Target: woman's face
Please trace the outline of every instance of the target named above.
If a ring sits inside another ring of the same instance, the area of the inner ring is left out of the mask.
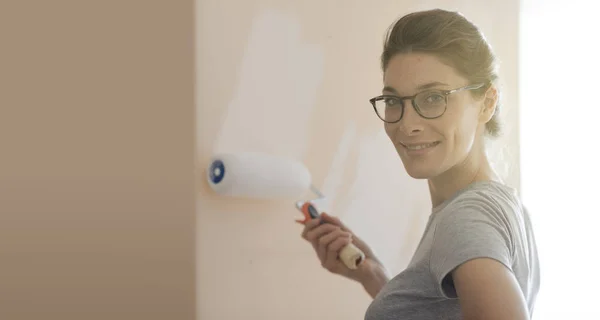
[[[404,100],[404,113],[401,120],[395,123],[385,123],[385,130],[393,143],[409,175],[418,179],[428,179],[439,175],[465,161],[479,143],[485,127],[485,122],[489,121],[491,115],[483,111],[484,98],[475,99],[469,90],[455,92],[447,96],[447,106],[443,115],[434,119],[426,119],[420,116],[414,109],[410,100]],[[414,95],[420,92],[432,90],[451,90],[473,84],[462,77],[451,67],[443,63],[436,56],[420,53],[398,54],[390,60],[384,75],[384,89],[382,93],[401,97]]]

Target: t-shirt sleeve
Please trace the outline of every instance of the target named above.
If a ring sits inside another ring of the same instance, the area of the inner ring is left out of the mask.
[[[449,212],[445,212],[436,226],[430,258],[430,268],[440,293],[449,298],[457,298],[450,272],[467,261],[477,258],[489,258],[494,259],[505,265],[508,269],[512,271],[513,251],[513,246],[507,221],[502,211],[490,203],[480,200],[467,200],[455,205]]]

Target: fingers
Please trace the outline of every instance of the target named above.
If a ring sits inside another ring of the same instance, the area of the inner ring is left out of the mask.
[[[352,242],[351,236],[343,236],[337,238],[333,241],[327,246],[327,251],[325,259],[323,261],[323,267],[334,273],[339,266],[338,256],[339,258],[339,253],[344,247]]]
[[[335,227],[335,229],[319,237],[316,243],[316,248],[317,254],[323,265],[327,264],[328,260],[330,265],[335,262],[337,258],[339,252],[345,243],[348,243],[351,239],[352,235],[349,233],[342,230],[338,227]]]
[[[321,223],[321,219],[313,219],[308,221],[304,224],[304,228],[302,234],[302,238],[304,238],[306,240],[310,241],[307,236],[309,232],[310,232],[320,225]]]
[[[349,230],[341,221],[338,217],[336,217],[326,214],[328,213],[323,212],[320,216],[323,221],[328,223],[336,225],[347,231],[349,231]]]
[[[329,271],[338,274],[341,263],[338,258],[340,251],[347,245],[353,242],[353,236],[351,231],[346,228],[338,218],[322,213],[319,218],[310,220],[305,223],[302,233],[302,238],[311,243],[317,254],[322,266]]]
[[[320,225],[312,226],[307,226],[305,229],[305,239],[315,244],[317,243],[316,241],[324,235],[336,230],[340,229],[341,228],[332,224],[318,224]]]

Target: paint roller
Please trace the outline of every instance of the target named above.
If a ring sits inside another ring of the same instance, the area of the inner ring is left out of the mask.
[[[231,197],[264,199],[287,198],[300,198],[306,196],[308,191],[312,191],[318,198],[308,201],[296,201],[295,206],[304,214],[304,220],[296,220],[301,223],[305,223],[311,219],[317,218],[320,214],[316,204],[326,199],[313,185],[310,173],[304,164],[289,158],[261,153],[245,152],[243,153],[223,153],[212,156],[207,173],[207,180],[212,190],[221,195]],[[349,269],[356,269],[365,258],[364,253],[351,243],[342,249],[338,257]]]

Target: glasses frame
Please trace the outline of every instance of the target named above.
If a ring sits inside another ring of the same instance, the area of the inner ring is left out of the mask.
[[[464,86],[459,88],[448,90],[431,89],[422,91],[414,95],[410,96],[401,97],[396,95],[380,95],[370,99],[369,101],[371,104],[378,118],[387,123],[396,123],[400,121],[403,117],[405,109],[405,100],[410,100],[412,105],[414,109],[422,118],[429,119],[435,119],[440,117],[444,115],[447,109],[448,101],[448,96],[454,93],[466,90],[475,90],[484,87],[487,83],[481,83]],[[445,104],[443,112],[439,116],[431,117],[427,117],[420,113],[419,109],[416,104],[416,96],[417,96],[425,92],[429,92],[431,91],[435,91],[439,92],[443,95],[445,100]],[[393,98],[399,100],[401,104],[401,113],[399,119],[395,121],[387,121],[382,118],[377,111],[376,102],[387,98]]]

